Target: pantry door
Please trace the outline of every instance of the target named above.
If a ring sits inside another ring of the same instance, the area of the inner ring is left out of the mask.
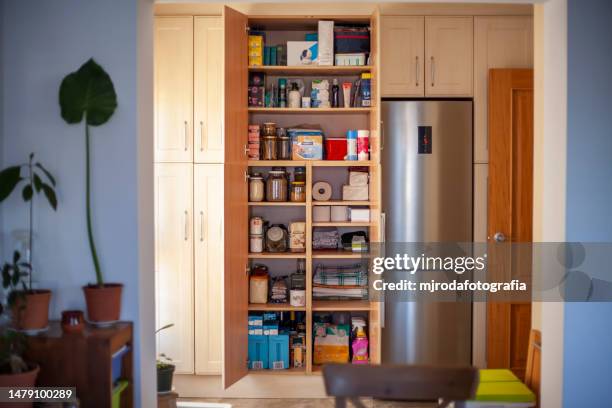
[[[225,135],[224,190],[225,249],[224,262],[224,359],[223,380],[225,389],[247,374],[248,321],[248,281],[247,272],[248,260],[247,256],[248,246],[247,165],[247,154],[246,150],[248,122],[247,101],[247,30],[248,20],[246,16],[228,7],[224,7],[224,48],[225,104],[224,123]]]
[[[519,249],[509,245],[491,245],[497,243],[532,242],[533,168],[533,69],[490,69],[489,74],[488,123],[489,145],[488,223],[488,265],[503,265],[502,269],[489,267],[488,278],[492,281],[508,281],[518,279],[531,285],[531,253],[528,247]],[[527,360],[528,341],[531,328],[531,306],[530,295],[518,300],[516,295],[511,299],[489,294],[487,312],[487,368],[508,368],[523,379]]]

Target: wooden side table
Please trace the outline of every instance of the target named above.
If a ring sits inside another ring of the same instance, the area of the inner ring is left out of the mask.
[[[37,382],[38,386],[53,386],[76,387],[76,392],[82,407],[111,407],[114,385],[112,381],[112,355],[127,345],[129,349],[122,357],[121,372],[120,379],[128,381],[128,386],[121,394],[121,408],[133,408],[133,355],[132,350],[133,334],[132,322],[119,322],[107,328],[98,328],[87,324],[82,333],[69,334],[62,332],[60,321],[51,321],[49,330],[38,335],[28,337],[28,348],[25,356],[27,360],[38,363],[41,368]]]
[[[177,404],[178,394],[174,392],[170,392],[168,393],[158,394],[158,408],[176,408]]]

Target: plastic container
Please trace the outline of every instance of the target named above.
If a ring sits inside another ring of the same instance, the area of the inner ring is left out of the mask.
[[[263,136],[262,141],[263,139],[262,148],[262,154],[261,156],[262,160],[277,160],[277,137],[273,135],[271,136]]]
[[[291,142],[289,136],[278,136],[277,139],[277,156],[278,160],[291,160]]]
[[[271,335],[273,336],[268,336],[269,364],[270,369],[289,369],[289,335]]]
[[[326,138],[325,143],[326,160],[345,160],[347,153],[347,138]]]
[[[358,132],[355,130],[349,130],[347,133],[346,143],[347,145],[347,151],[346,160],[356,161],[358,159],[357,150],[357,146]]]
[[[248,335],[248,368],[253,370],[264,369],[269,369],[269,353],[268,336],[260,335]]]
[[[268,296],[269,276],[267,272],[261,271],[251,273],[249,281],[249,302],[255,304],[266,304],[268,300]]]

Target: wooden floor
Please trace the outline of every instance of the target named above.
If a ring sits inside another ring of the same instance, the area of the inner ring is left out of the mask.
[[[225,404],[230,404],[232,408],[328,408],[334,408],[334,400],[329,398],[321,399],[206,399],[180,398],[178,402],[195,402]],[[436,407],[438,404],[416,403],[407,403],[383,401],[368,399],[363,399],[362,401],[366,407],[371,408],[429,408]]]

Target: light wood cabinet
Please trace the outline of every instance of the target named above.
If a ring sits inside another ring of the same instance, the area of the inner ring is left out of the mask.
[[[474,157],[476,163],[488,163],[487,105],[488,107],[488,74],[490,68],[531,68],[533,64],[533,18],[528,16],[494,16],[490,17],[475,17],[474,27],[475,35],[474,97],[475,103],[474,108],[475,130]]]
[[[194,373],[194,312],[193,289],[193,233],[192,220],[193,196],[192,192],[193,180],[193,166],[185,163],[156,163],[155,168],[154,182],[155,230],[155,268],[156,290],[156,323],[158,327],[173,323],[174,327],[164,330],[157,335],[157,352],[167,355],[176,365],[176,373]]]
[[[473,164],[474,184],[474,191],[473,195],[474,211],[473,224],[474,238],[474,242],[487,242],[487,221],[488,179],[488,164],[485,163]]]
[[[195,164],[194,169],[194,221],[195,299],[195,374],[221,374],[222,368],[222,347],[223,311],[222,307],[223,273],[223,256],[224,252],[223,237],[223,217],[224,207],[223,166],[219,164]]]
[[[193,156],[193,17],[159,17],[155,18],[154,61],[154,128],[155,162],[193,162]]]
[[[223,67],[223,22],[221,17],[194,17],[194,80],[193,84],[194,94],[194,162],[201,163],[222,163],[224,158],[223,101],[224,82]]]
[[[408,96],[423,97],[425,88],[424,83],[425,78],[424,55],[424,17],[418,16],[383,16],[381,20],[380,40],[382,45],[380,50],[381,70],[380,87],[383,96]]]
[[[473,66],[473,17],[437,17],[425,17],[425,96],[472,96]]]

